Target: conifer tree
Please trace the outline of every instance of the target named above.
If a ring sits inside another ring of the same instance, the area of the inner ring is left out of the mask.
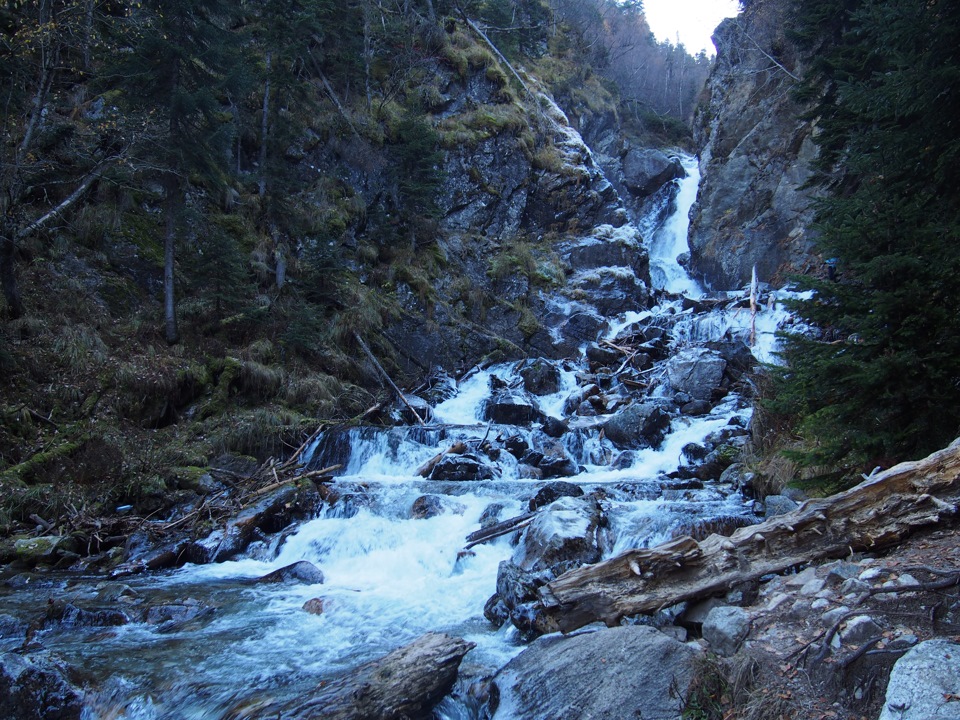
[[[781,373],[774,407],[796,416],[804,445],[803,459],[812,463],[842,463],[852,470],[921,456],[946,444],[960,432],[960,136],[960,8],[957,4],[924,0],[864,0],[844,6],[818,0],[804,0],[807,37],[833,30],[836,39],[828,51],[819,48],[813,81],[827,84],[818,113],[822,119],[820,140],[824,175],[833,179],[832,193],[818,205],[819,247],[825,258],[836,258],[837,280],[801,278],[801,286],[815,290],[813,299],[796,305],[797,312],[820,329],[818,337],[798,334],[787,336],[784,355],[789,366]]]
[[[155,176],[162,184],[164,196],[164,320],[166,340],[171,343],[179,341],[175,295],[175,250],[182,227],[188,186],[198,180],[214,191],[221,188],[227,176],[227,151],[234,129],[223,110],[227,97],[243,91],[247,63],[242,53],[242,38],[227,25],[234,5],[223,0],[150,0],[134,11],[126,23],[132,42],[131,52],[123,55],[112,76],[128,109],[139,114],[143,124],[139,136],[137,161],[144,174]]]

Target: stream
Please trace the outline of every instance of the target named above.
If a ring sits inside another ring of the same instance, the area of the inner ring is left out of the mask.
[[[86,720],[249,717],[242,712],[255,699],[282,702],[304,694],[323,680],[346,672],[428,632],[446,632],[477,644],[461,664],[461,679],[490,675],[525,647],[518,632],[509,621],[498,629],[484,615],[484,606],[495,590],[499,563],[516,557],[515,532],[464,551],[467,536],[478,529],[485,514],[502,520],[526,513],[530,497],[557,479],[572,482],[600,499],[605,519],[603,556],[667,540],[701,522],[724,517],[742,525],[756,521],[751,504],[732,488],[715,482],[673,482],[690,443],[703,445],[711,434],[749,426],[750,402],[731,391],[699,415],[672,414],[662,444],[625,451],[599,431],[605,415],[578,414],[568,399],[580,391],[589,372],[582,362],[557,361],[557,390],[535,397],[542,418],[567,422],[567,431],[547,441],[538,422],[513,425],[485,419],[492,387],[520,388],[524,382],[518,362],[480,368],[446,388],[448,398],[436,404],[428,427],[354,428],[319,437],[306,454],[311,469],[342,461],[335,500],[324,504],[319,516],[253,545],[240,559],[122,578],[122,591],[99,576],[42,579],[40,587],[0,588],[0,612],[28,618],[53,595],[67,597],[77,605],[94,604],[109,591],[120,592],[117,602],[194,603],[217,610],[165,633],[154,624],[136,622],[114,627],[53,626],[34,635],[44,654],[78,670],[88,687]],[[772,361],[777,327],[787,315],[772,302],[753,319],[735,294],[708,312],[691,310],[682,297],[699,298],[702,290],[676,261],[686,250],[687,215],[697,193],[697,160],[682,158],[689,176],[677,182],[676,208],[653,233],[650,248],[653,285],[670,293],[656,307],[610,319],[604,337],[613,342],[637,326],[663,328],[670,354],[710,341],[745,338],[755,326],[754,356]],[[502,451],[482,462],[492,470],[490,479],[466,481],[424,479],[415,473],[423,463],[458,441],[477,448],[488,439],[500,448],[509,441],[533,448],[547,446],[571,461],[580,472],[570,477],[538,477],[514,453]],[[324,582],[257,585],[248,581],[303,559],[323,570]],[[460,700],[449,696],[436,711],[443,719],[474,717]],[[650,381],[648,397],[666,402],[673,394],[664,380]],[[415,518],[410,509],[425,496],[439,514]],[[322,598],[322,614],[304,612],[305,602]],[[663,378],[659,359],[641,378]]]

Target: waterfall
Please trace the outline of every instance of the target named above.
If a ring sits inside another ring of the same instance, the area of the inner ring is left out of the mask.
[[[649,247],[651,280],[654,287],[672,293],[696,297],[703,293],[701,286],[687,274],[685,267],[678,260],[686,254],[689,258],[688,236],[689,222],[689,213],[696,199],[700,176],[698,160],[694,157],[684,155],[680,159],[687,176],[672,182],[677,183],[677,192],[674,200],[675,208],[661,225],[655,228]]]

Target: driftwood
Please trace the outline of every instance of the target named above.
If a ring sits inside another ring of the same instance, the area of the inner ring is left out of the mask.
[[[463,548],[467,550],[477,545],[496,538],[518,529],[524,527],[532,522],[536,514],[535,512],[530,512],[519,516],[514,517],[491,526],[471,533],[466,538],[468,544]]]
[[[462,658],[475,644],[462,639],[439,633],[429,633],[377,660],[365,664],[346,675],[319,686],[319,692],[304,703],[287,712],[277,713],[281,717],[299,720],[359,720],[363,718],[377,718],[388,719],[431,717],[431,710],[451,689],[456,679]],[[265,713],[260,717],[274,717],[274,713]]]
[[[458,441],[445,450],[432,457],[432,458],[418,468],[416,474],[421,477],[427,477],[445,456],[449,454],[453,454],[457,455],[464,454],[468,449],[465,443]]]
[[[407,400],[401,391],[386,372],[362,338],[354,331],[353,336],[366,356],[386,381],[390,387],[403,404],[408,408],[420,425],[425,425],[424,421],[417,412]]]
[[[728,537],[711,535],[699,543],[688,536],[648,549],[632,550],[608,560],[568,572],[540,588],[542,611],[555,620],[562,631],[569,632],[599,619],[612,626],[624,616],[651,612],[684,601],[722,594],[732,586],[813,561],[847,556],[854,552],[875,550],[895,545],[918,528],[957,518],[960,504],[960,438],[945,449],[919,461],[904,463],[871,476],[852,489],[827,498],[810,500],[791,513],[774,517],[761,524],[740,528]]]

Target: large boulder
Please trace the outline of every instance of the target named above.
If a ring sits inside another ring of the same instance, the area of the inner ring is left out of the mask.
[[[960,693],[960,643],[942,639],[936,639],[919,643],[897,661],[892,670],[886,692],[884,705],[878,720],[931,720],[938,718],[953,720],[960,717],[960,711],[956,707],[956,698]]]
[[[656,718],[660,720],[680,720],[682,703],[693,678],[698,651],[649,626],[626,626],[569,636],[553,635],[539,638],[498,672],[494,679],[501,699],[494,719],[521,718],[540,718],[610,720],[626,718]]]
[[[293,581],[306,584],[320,584],[324,582],[324,576],[321,570],[308,561],[301,560],[273,571],[257,580],[259,584],[273,584]]]
[[[649,196],[666,183],[674,179],[685,177],[686,173],[678,159],[669,157],[659,150],[647,148],[631,148],[624,156],[622,160],[623,183],[632,194],[640,198]]]
[[[441,459],[433,469],[430,476],[430,480],[453,481],[473,481],[494,479],[494,468],[482,461],[475,453],[466,453],[461,455],[448,454]]]
[[[711,398],[714,389],[719,387],[723,378],[726,362],[720,353],[702,348],[688,348],[674,355],[667,363],[667,377],[674,390],[686,393],[694,399],[707,400]]]
[[[650,447],[657,448],[661,445],[670,426],[671,418],[659,403],[647,402],[629,406],[613,416],[603,424],[605,436],[621,449],[642,449]]]
[[[734,655],[746,637],[750,628],[750,617],[743,608],[731,606],[714,607],[707,615],[703,622],[702,628],[703,638],[709,642],[713,650],[720,656],[727,657]]]
[[[495,423],[511,425],[528,425],[541,419],[542,414],[536,402],[525,393],[505,389],[494,393],[486,403],[484,409],[484,418]]]
[[[82,696],[79,690],[70,683],[61,669],[51,664],[21,656],[15,653],[4,653],[0,658],[0,716],[7,720],[80,720],[82,709]]]
[[[602,556],[604,516],[595,496],[579,497],[561,497],[540,511],[530,525],[526,527],[519,543],[513,554],[513,562],[523,569],[533,571],[551,569],[562,571],[582,564],[598,562]]]
[[[538,358],[520,371],[526,391],[535,395],[541,396],[556,393],[559,389],[560,373],[556,365],[542,358]]]

